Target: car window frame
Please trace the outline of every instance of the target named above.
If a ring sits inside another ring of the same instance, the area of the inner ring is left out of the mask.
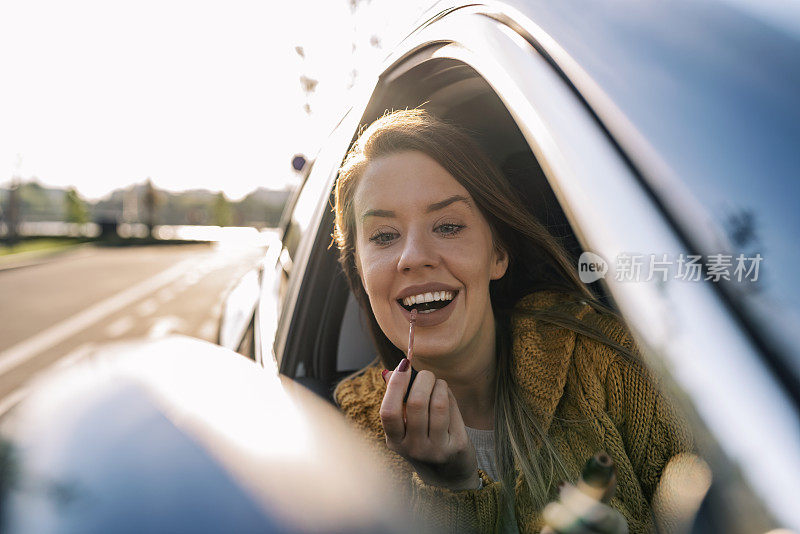
[[[292,262],[285,293],[281,301],[273,336],[264,336],[260,343],[262,354],[271,354],[279,371],[290,376],[294,375],[295,358],[287,357],[287,343],[293,332],[302,329],[303,317],[296,317],[297,304],[304,301],[304,287],[308,287],[310,282],[308,268],[309,259],[315,249],[315,243],[324,243],[326,248],[331,242],[331,229],[322,228],[320,224],[324,217],[326,211],[330,209],[330,199],[338,169],[358,131],[363,113],[368,100],[364,97],[353,99],[357,104],[348,109],[324,144],[305,182],[305,187],[312,187],[315,203],[306,231],[302,235]],[[354,95],[371,94],[377,83],[377,78],[370,78],[365,76],[358,87],[353,90]],[[282,269],[279,258],[277,269]]]
[[[548,59],[548,55],[557,52],[530,20],[515,24],[475,7],[449,14],[411,35],[389,60],[389,66],[380,79],[384,85],[409,66],[415,53],[423,51],[427,57],[456,59],[470,65],[493,87],[517,122],[538,160],[543,164],[548,179],[583,247],[610,258],[629,247],[659,247],[658,252],[670,253],[687,250],[687,243],[639,178],[630,161],[568,79]],[[606,285],[644,351],[648,365],[669,383],[665,385],[690,397],[693,414],[717,435],[728,436],[748,426],[759,429],[755,441],[744,447],[734,439],[723,439],[724,452],[733,462],[741,462],[750,485],[777,501],[784,497],[758,479],[767,471],[775,477],[774,458],[754,459],[753,450],[772,450],[785,460],[800,451],[800,442],[776,421],[798,421],[798,407],[765,363],[761,354],[718,292],[707,284],[688,285],[628,284],[606,279]],[[757,405],[744,413],[734,428],[727,428],[731,406],[720,400],[740,393],[749,390],[754,396],[747,399]],[[697,399],[708,399],[708,386],[722,397],[698,406]],[[777,434],[787,439],[780,450],[768,442]],[[711,318],[718,345],[708,339],[706,326]],[[707,358],[691,358],[693,349],[701,351]],[[478,40],[491,43],[491,53],[481,47]],[[758,413],[780,414],[767,421]],[[799,483],[778,475],[794,489]],[[720,369],[730,370],[724,380],[720,382]],[[521,25],[527,29],[524,36],[518,31]],[[540,53],[550,45],[547,55]]]

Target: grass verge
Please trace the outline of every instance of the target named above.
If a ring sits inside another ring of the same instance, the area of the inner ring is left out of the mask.
[[[55,251],[71,247],[87,241],[83,238],[35,238],[33,239],[26,239],[19,242],[12,246],[8,246],[4,244],[0,244],[0,257],[7,257],[12,255],[24,253],[39,252],[43,253],[51,251]]]

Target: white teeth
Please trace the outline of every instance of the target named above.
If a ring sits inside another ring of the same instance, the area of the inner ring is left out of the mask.
[[[412,306],[416,304],[437,301],[449,301],[454,299],[454,292],[448,291],[435,291],[437,292],[432,292],[410,296],[403,298],[402,302],[404,306]]]

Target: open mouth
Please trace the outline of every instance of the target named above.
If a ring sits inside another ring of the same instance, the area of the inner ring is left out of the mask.
[[[447,306],[454,300],[459,291],[438,291],[436,292],[426,293],[407,297],[396,300],[400,305],[408,311],[416,308],[420,314],[431,313]]]

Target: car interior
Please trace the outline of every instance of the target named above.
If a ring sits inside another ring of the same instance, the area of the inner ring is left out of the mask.
[[[576,261],[582,248],[530,147],[500,98],[486,81],[474,70],[466,64],[451,59],[431,59],[405,71],[376,91],[363,119],[364,125],[379,117],[387,110],[423,107],[435,115],[460,125],[470,133],[502,169],[531,211],[559,239]],[[330,402],[336,384],[344,377],[356,372],[375,360],[377,356],[362,311],[347,286],[345,278],[338,265],[336,247],[329,247],[333,216],[329,210],[324,217],[320,234],[327,239],[318,239],[309,264],[312,271],[308,290],[314,293],[318,314],[309,309],[304,310],[305,322],[314,326],[307,331],[317,335],[299,336],[306,341],[287,351],[281,370]],[[600,284],[592,284],[594,290],[603,301],[613,306]],[[324,281],[315,281],[314,273],[319,273]],[[338,273],[332,277],[320,273]]]

